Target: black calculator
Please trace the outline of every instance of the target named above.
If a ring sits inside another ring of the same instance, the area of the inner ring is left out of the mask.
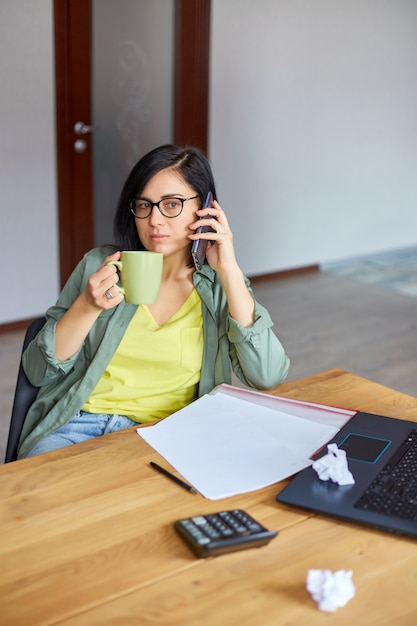
[[[242,509],[234,509],[206,515],[200,515],[176,521],[174,525],[177,531],[197,557],[203,557],[214,556],[248,548],[264,546],[279,533],[275,531],[269,531]]]

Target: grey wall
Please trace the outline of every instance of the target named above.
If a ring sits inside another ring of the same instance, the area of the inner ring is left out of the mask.
[[[210,155],[215,166],[222,202],[231,219],[239,258],[247,273],[259,274],[417,244],[417,1],[410,0],[213,0],[210,118]]]
[[[0,237],[0,249],[2,257],[2,286],[0,298],[0,323],[25,319],[42,313],[48,304],[54,302],[58,294],[59,278],[56,190],[54,89],[53,68],[52,7],[51,0],[1,0],[0,5]]]

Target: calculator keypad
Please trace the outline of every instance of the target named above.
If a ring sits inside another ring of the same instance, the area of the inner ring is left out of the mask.
[[[246,548],[263,545],[278,534],[274,531],[269,531],[243,510],[238,509],[227,511],[222,511],[218,513],[205,515],[199,515],[178,521],[174,524],[178,532],[196,554],[201,557],[239,550]]]

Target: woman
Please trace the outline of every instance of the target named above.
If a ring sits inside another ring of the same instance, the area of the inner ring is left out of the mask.
[[[247,280],[236,261],[232,234],[226,217],[218,202],[211,168],[204,154],[196,149],[165,145],[151,151],[138,162],[128,177],[121,194],[114,223],[117,246],[97,248],[87,253],[72,274],[54,306],[46,312],[47,323],[23,354],[23,363],[27,376],[40,391],[26,418],[19,445],[19,458],[35,455],[138,424],[163,418],[209,392],[218,384],[231,382],[231,369],[244,384],[261,389],[269,388],[284,380],[290,363],[272,328],[272,322],[267,311],[255,301]],[[157,300],[153,305],[128,305],[117,287],[118,273],[109,260],[119,260],[121,250],[148,250],[164,253],[162,282]],[[207,262],[199,272],[195,270],[190,253],[192,242],[200,238],[208,239]],[[214,194],[214,208],[201,208],[209,190]],[[195,230],[202,225],[211,226],[214,232],[198,235]]]

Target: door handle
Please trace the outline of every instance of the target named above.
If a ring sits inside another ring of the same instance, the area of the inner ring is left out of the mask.
[[[74,124],[74,132],[78,135],[83,135],[91,133],[93,130],[93,126],[85,124],[84,122],[80,121],[79,121]]]

